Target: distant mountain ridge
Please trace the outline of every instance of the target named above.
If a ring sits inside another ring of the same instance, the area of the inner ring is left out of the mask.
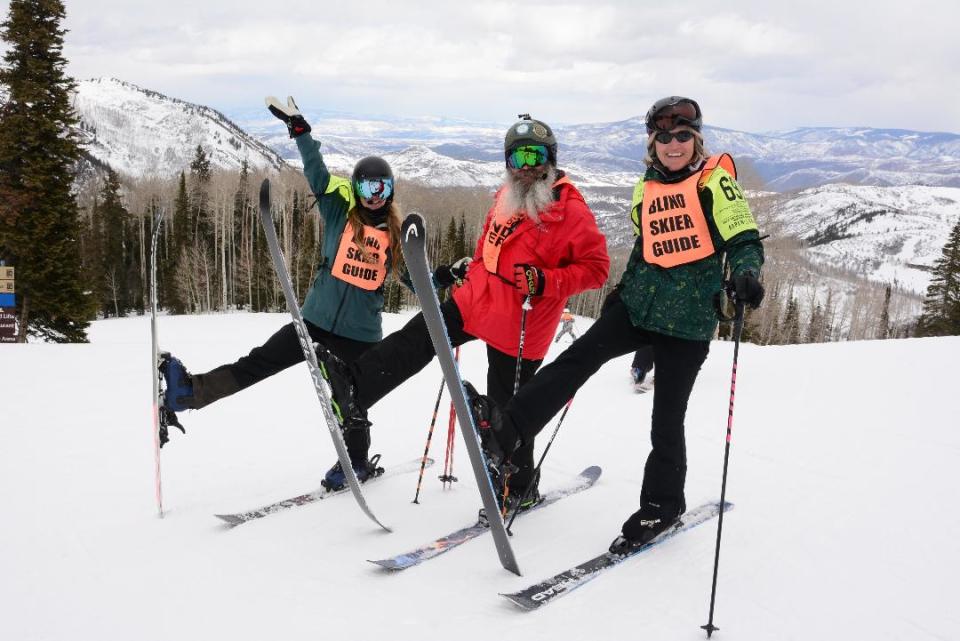
[[[706,126],[704,130],[708,150],[723,150],[749,162],[774,193],[755,204],[780,228],[810,244],[807,254],[813,262],[850,268],[878,281],[896,282],[919,294],[926,286],[928,271],[960,213],[960,134],[869,128],[800,128],[787,131],[757,134]],[[172,176],[187,168],[197,145],[204,146],[214,167],[236,170],[245,159],[253,169],[276,169],[287,163],[299,166],[299,153],[282,124],[259,105],[225,114],[111,78],[78,82],[75,103],[88,153],[121,173],[134,176]],[[478,123],[446,118],[368,118],[301,106],[323,148],[326,163],[334,173],[348,174],[357,158],[371,154],[385,155],[399,178],[437,187],[468,186],[494,189],[503,178],[502,135],[510,123]],[[584,193],[612,247],[627,247],[633,242],[627,211],[632,188],[642,170],[647,136],[642,117],[617,122],[556,126],[560,163]]]
[[[238,168],[245,159],[251,168],[280,168],[284,163],[278,154],[258,140],[250,136],[220,112],[210,108],[186,102],[115,79],[96,79],[79,82],[72,104],[81,122],[81,138],[87,152],[120,173],[132,176],[166,176],[173,175],[188,167],[198,145],[203,147],[214,168]]]

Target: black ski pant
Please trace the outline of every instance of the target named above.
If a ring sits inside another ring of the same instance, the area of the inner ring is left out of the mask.
[[[289,323],[276,332],[263,344],[254,348],[245,356],[233,363],[223,365],[203,374],[193,375],[192,379],[194,394],[192,408],[199,409],[220,399],[233,394],[298,363],[304,362],[305,357],[293,324]],[[376,343],[355,340],[333,334],[305,321],[311,340],[321,344],[347,363],[355,361],[359,356]]]
[[[361,407],[368,409],[386,395],[425,367],[436,355],[423,315],[419,312],[402,328],[386,337],[353,362],[352,370],[357,386],[357,399]],[[506,354],[487,345],[487,396],[500,407],[505,406],[513,394],[517,362],[516,357]],[[464,331],[464,320],[452,298],[441,305],[441,311],[452,346],[455,347],[477,339]],[[522,491],[531,480],[533,469],[533,439],[514,455],[513,463],[521,469],[511,476],[511,491]],[[543,360],[521,359],[520,389],[536,372]]]
[[[651,431],[652,448],[646,461],[640,503],[657,503],[667,513],[673,511],[680,513],[685,509],[684,490],[686,467],[684,421],[688,400],[699,371],[709,351],[709,341],[686,340],[636,328],[631,324],[626,305],[616,296],[604,309],[596,322],[554,361],[545,367],[523,387],[507,405],[503,420],[510,421],[524,440],[532,439],[602,365],[613,358],[633,352],[645,345],[653,346],[657,383],[654,392]]]

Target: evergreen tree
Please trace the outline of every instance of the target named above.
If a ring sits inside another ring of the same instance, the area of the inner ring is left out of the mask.
[[[71,191],[81,150],[73,130],[78,122],[69,102],[74,81],[65,74],[66,61],[62,54],[64,30],[59,26],[66,15],[61,0],[10,0],[8,17],[0,26],[0,36],[8,45],[0,72],[0,83],[9,90],[9,100],[0,110],[0,257],[17,268],[17,297],[20,319],[20,341],[25,340],[27,333],[58,342],[83,342],[97,301],[87,294],[82,279],[80,249],[80,223],[77,204]]]
[[[797,300],[791,295],[788,302],[784,322],[784,331],[783,342],[787,344],[797,344],[801,342],[800,335],[799,310]]]
[[[958,220],[942,250],[941,257],[935,262],[932,277],[927,290],[922,313],[917,325],[916,336],[940,336],[960,334],[960,220]]]
[[[890,337],[890,306],[892,291],[892,287],[887,284],[885,291],[884,304],[883,304],[877,338],[882,339],[886,339]]]

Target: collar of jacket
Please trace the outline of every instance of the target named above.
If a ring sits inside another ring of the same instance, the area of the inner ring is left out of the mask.
[[[679,183],[702,169],[706,159],[701,159],[699,162],[689,165],[677,172],[671,172],[657,162],[648,168],[644,176],[644,180],[654,180],[666,184]]]

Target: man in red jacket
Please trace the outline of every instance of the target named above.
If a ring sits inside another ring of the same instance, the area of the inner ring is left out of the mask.
[[[522,305],[529,295],[533,307],[527,311],[523,352],[520,365],[520,385],[533,377],[548,349],[569,296],[602,286],[608,276],[609,264],[605,238],[598,229],[594,216],[577,189],[557,166],[557,141],[548,125],[524,115],[506,133],[504,147],[507,172],[487,217],[474,256],[435,269],[434,280],[439,288],[459,284],[441,309],[453,347],[475,339],[486,342],[488,359],[487,396],[501,407],[512,397],[518,358]],[[331,378],[335,401],[344,415],[366,418],[366,409],[428,364],[436,354],[421,313],[368,351],[348,366],[329,354],[320,354]],[[511,457],[520,470],[511,475],[508,496],[517,500],[525,494],[533,473],[533,442]],[[522,510],[534,504],[540,497],[533,487]]]

